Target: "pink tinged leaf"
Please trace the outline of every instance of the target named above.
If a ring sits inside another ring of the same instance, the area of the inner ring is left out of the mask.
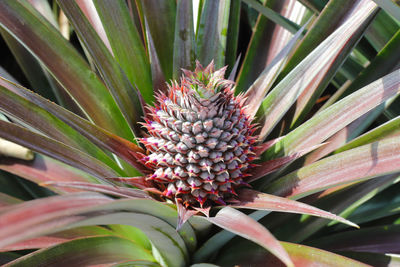
[[[252,241],[262,246],[269,251],[278,258],[284,263],[288,266],[295,266],[287,253],[281,245],[271,234],[266,228],[253,219],[239,211],[229,207],[225,207],[218,212],[215,217],[207,218],[207,220],[216,225],[222,228],[232,232]]]
[[[99,16],[93,3],[93,1],[79,0],[76,1],[76,2],[88,20],[99,36],[110,52],[111,54],[113,53],[108,39],[103,26],[100,20]]]
[[[284,212],[292,213],[305,214],[311,215],[328,219],[335,220],[354,227],[358,227],[357,225],[341,217],[314,207],[307,204],[285,198],[280,197],[263,193],[248,189],[243,189],[238,192],[240,203],[232,205],[237,208],[246,208],[260,210],[266,210]]]
[[[309,120],[285,136],[282,140],[272,147],[264,154],[268,157],[273,154],[287,153],[289,151],[300,150],[311,145],[317,144],[327,139],[361,116],[400,92],[400,70],[397,70],[368,85],[331,106],[317,114]]]
[[[25,88],[16,84],[14,84],[0,77],[0,84],[7,89],[39,106],[52,114],[77,131],[99,147],[105,148],[128,162],[140,171],[144,173],[148,172],[148,169],[138,160],[142,158],[141,154],[144,152],[139,146],[106,130],[95,125],[67,110],[55,104]]]
[[[6,158],[0,158],[0,169],[22,177],[35,183],[41,183],[51,181],[69,181],[92,182],[96,182],[95,178],[85,173],[51,158],[37,154],[36,153],[34,160],[29,162],[25,161]],[[76,192],[76,189],[62,188],[53,188],[51,189],[59,193]]]
[[[232,69],[228,78],[228,80],[234,81],[236,76],[237,72],[241,57],[241,55],[240,53]]]
[[[327,143],[323,143],[321,144],[309,147],[303,150],[281,158],[274,159],[260,163],[260,165],[253,168],[250,171],[251,176],[247,179],[246,178],[246,182],[251,182],[259,179],[270,173],[271,173],[279,169],[293,161],[314,150],[318,148],[322,147]]]
[[[75,222],[81,218],[73,215],[90,207],[110,203],[114,199],[95,193],[76,193],[72,194],[44,198],[30,201],[15,205],[0,214],[0,247],[6,246],[19,241],[36,236],[38,232],[43,234],[55,227],[69,223]]]
[[[195,211],[197,210],[189,210],[184,207],[180,202],[176,201],[176,205],[178,213],[178,219],[176,229],[177,231],[180,230],[184,223],[194,215],[199,212]]]
[[[102,162],[79,150],[75,149],[55,140],[40,134],[35,133],[29,130],[12,123],[0,120],[0,136],[8,140],[19,144],[35,151],[54,158],[74,167],[78,168],[91,174],[101,179],[103,177],[112,177],[116,176],[116,172]]]
[[[51,186],[65,188],[73,188],[82,190],[86,191],[90,191],[102,193],[120,197],[131,198],[148,198],[153,199],[149,195],[144,192],[140,190],[123,187],[115,186],[111,185],[97,184],[82,182],[66,182],[50,181],[39,184],[42,186]]]
[[[263,71],[257,79],[246,92],[245,95],[247,98],[245,102],[246,110],[247,114],[253,119],[261,104],[263,100],[265,95],[271,87],[285,64],[288,58],[289,54],[300,37],[308,23],[307,23],[300,28],[300,29],[287,44]]]
[[[335,234],[311,241],[312,244],[327,250],[342,251],[357,251],[362,252],[385,253],[391,253],[400,254],[400,225],[390,225],[386,226],[381,226],[365,228],[358,230],[351,231]]]
[[[275,181],[267,187],[267,192],[286,197],[292,197],[297,199],[328,188],[338,185],[363,180],[377,176],[396,172],[400,171],[400,137],[392,137],[340,153],[321,160],[297,170]]]
[[[0,192],[0,209],[4,207],[8,207],[8,206],[22,202],[23,201],[19,199],[11,196],[4,193]]]
[[[41,237],[39,237],[30,239],[16,243],[0,248],[0,252],[11,251],[21,250],[32,249],[44,248],[56,245],[67,241],[69,239],[59,237],[45,236]]]
[[[260,134],[260,140],[264,139],[306,88],[318,81],[320,75],[320,71],[336,57],[351,36],[356,32],[358,27],[371,12],[377,7],[372,1],[365,4],[359,9],[359,13],[345,23],[332,34],[311,53],[272,90],[266,97],[257,113],[258,120],[262,126]]]
[[[256,146],[255,151],[257,157],[258,157],[262,154],[272,146],[282,139],[283,139],[283,136],[276,138],[263,143],[260,145]]]

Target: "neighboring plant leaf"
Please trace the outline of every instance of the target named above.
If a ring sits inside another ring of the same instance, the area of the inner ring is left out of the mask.
[[[376,6],[372,4],[363,6],[357,14],[357,16],[347,21],[332,34],[311,53],[292,71],[268,94],[257,113],[258,122],[261,123],[260,140],[264,140],[274,127],[300,95],[305,90],[319,77],[321,71],[331,62],[336,58],[351,37],[357,32],[358,28],[369,15]]]
[[[323,250],[303,245],[286,242],[281,242],[282,246],[286,249],[292,261],[296,267],[323,266],[343,266],[366,267],[370,266],[346,257]],[[264,266],[273,266],[279,267],[284,266],[277,258],[261,248],[247,242],[242,242],[230,248],[230,251],[226,252],[219,256],[216,263],[225,266],[231,266],[235,264],[239,265]]]
[[[153,216],[140,213],[135,213],[120,212],[102,215],[83,220],[73,225],[74,226],[103,225],[104,224],[115,224],[132,225],[142,230],[146,234],[153,244],[153,250],[156,250],[158,255],[157,260],[163,266],[186,266],[188,259],[188,254],[185,244],[174,228],[167,223]]]
[[[282,247],[277,240],[273,237],[269,231],[256,221],[244,214],[239,211],[229,207],[225,207],[217,213],[216,217],[210,217],[206,219],[216,225],[224,229],[228,230],[254,242],[262,246],[273,254],[277,257],[288,266],[295,266],[292,262],[287,253]]]
[[[150,253],[137,245],[123,238],[112,236],[101,236],[97,237],[88,237],[74,240],[60,244],[50,248],[42,249],[27,255],[5,265],[6,266],[41,266],[45,267],[56,266],[86,266],[118,262],[118,261],[135,260],[139,259],[144,260],[154,261],[154,259]]]
[[[393,96],[399,93],[400,89],[400,70],[398,70],[368,85],[338,102],[317,114],[309,120],[291,132],[264,153],[264,158],[271,158],[288,154],[289,152],[294,151],[320,143],[342,129],[347,125],[367,112]]]
[[[55,104],[50,102],[34,93],[22,87],[4,80],[0,79],[0,84],[9,90],[28,100],[52,114],[77,131],[98,146],[108,150],[125,160],[139,170],[146,173],[147,168],[137,160],[142,157],[138,153],[145,153],[140,147],[95,125],[65,109]],[[135,176],[135,173],[130,174]],[[137,171],[136,175],[140,173]]]
[[[243,2],[244,2],[272,21],[281,26],[290,32],[294,34],[298,31],[299,31],[300,26],[299,26],[295,23],[287,19],[278,13],[271,9],[262,5],[256,1],[254,0],[243,0]]]
[[[396,172],[400,172],[400,164],[398,164],[400,157],[399,151],[400,147],[400,139],[397,137],[389,138],[340,153],[321,160],[301,168],[273,182],[266,188],[266,192],[272,193],[278,195],[297,199],[333,186],[363,180],[377,176]]]
[[[38,154],[36,154],[33,161],[26,161],[7,158],[0,158],[0,169],[14,174],[20,176],[37,184],[49,181],[72,181],[87,182],[98,183],[96,179],[85,172],[76,169],[51,158]],[[59,193],[74,192],[74,189],[66,189],[50,188]]]
[[[99,15],[102,21],[112,48],[114,56],[132,84],[139,89],[144,99],[149,103],[154,100],[152,81],[149,62],[140,36],[128,11],[127,6],[123,1],[103,0],[95,0],[94,2]],[[134,93],[129,91],[125,94],[129,96]],[[136,99],[134,103],[138,103]]]
[[[173,78],[177,80],[181,77],[181,68],[185,69],[192,70],[193,68],[196,55],[195,54],[195,41],[193,21],[193,8],[192,1],[180,0],[177,4],[177,11],[175,27],[174,51],[173,58]]]
[[[245,102],[246,106],[246,110],[250,117],[254,117],[263,100],[264,97],[273,84],[283,66],[285,64],[289,54],[300,37],[305,28],[307,24],[304,24],[300,29],[292,38],[273,60],[268,65],[260,75],[256,81],[252,84],[245,94],[247,98]]]
[[[64,87],[76,100],[90,118],[99,126],[128,139],[133,139],[134,137],[127,123],[111,95],[97,76],[90,69],[88,65],[85,61],[72,46],[60,34],[55,28],[51,25],[31,6],[27,2],[17,1],[0,1],[0,22],[4,28],[12,34],[30,50],[48,69]]]
[[[76,30],[85,47],[90,54],[106,85],[130,127],[134,132],[137,135],[139,131],[137,124],[143,114],[140,103],[139,96],[134,87],[129,81],[126,75],[96,33],[87,20],[77,4],[73,1],[59,1],[60,5],[66,13]],[[141,92],[146,94],[148,101],[152,100],[151,79],[150,81],[150,85],[147,85],[148,90],[144,87],[140,88]],[[146,72],[143,68],[143,76]],[[146,81],[144,77],[142,81]],[[118,3],[114,1],[113,3]]]
[[[90,191],[102,193],[111,195],[119,197],[132,198],[152,198],[148,194],[141,190],[133,189],[131,188],[121,187],[114,185],[109,185],[97,184],[82,182],[69,182],[51,181],[47,181],[49,182],[44,182],[39,185],[44,186],[51,186],[65,188],[72,188],[79,189],[85,191]]]
[[[0,77],[0,110],[14,118],[17,118],[45,134],[49,137],[91,155],[111,167],[121,175],[125,174],[117,164],[107,155],[101,150],[86,139],[69,126],[62,122],[55,116],[49,112],[44,110],[38,106],[7,89],[12,87],[11,82],[7,81]]]
[[[390,0],[374,0],[379,6],[389,14],[395,18],[399,21],[400,21],[400,6],[394,2]]]
[[[61,161],[69,165],[87,172],[99,178],[108,177],[113,177],[117,176],[116,172],[100,161],[81,151],[68,146],[48,137],[38,134],[9,122],[0,121],[0,136],[6,139],[24,146],[33,150]]]
[[[62,196],[56,196],[38,199],[14,205],[10,208],[0,214],[0,247],[40,235],[50,233],[53,227],[70,223],[79,219],[79,217],[69,217],[86,209],[91,206],[104,204],[113,201],[111,198],[95,193],[73,193]]]
[[[147,31],[149,31],[153,40],[155,49],[157,53],[165,79],[168,81],[172,79],[173,69],[173,61],[174,41],[176,14],[176,1],[141,0],[140,2],[143,8],[144,17],[145,17]]]
[[[400,225],[384,225],[386,226],[367,227],[362,229],[343,232],[326,236],[312,241],[310,245],[317,246],[323,249],[338,251],[355,251],[362,252],[383,253],[381,254],[391,253],[400,254]]]
[[[197,57],[201,64],[205,66],[209,64],[213,60],[217,69],[223,67],[225,63],[225,56],[227,36],[230,5],[230,1],[218,0],[205,0],[203,9],[201,15],[200,25],[196,36],[197,50]]]

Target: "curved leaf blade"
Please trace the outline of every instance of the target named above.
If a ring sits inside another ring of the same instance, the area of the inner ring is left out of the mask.
[[[267,186],[266,191],[277,195],[295,198],[297,199],[333,186],[367,179],[375,176],[398,172],[400,171],[400,155],[398,152],[400,149],[400,138],[398,137],[384,139],[380,141],[343,152],[321,160],[301,168],[279,179]]]
[[[63,86],[76,100],[80,106],[95,123],[104,128],[125,138],[133,139],[134,137],[127,123],[108,90],[84,60],[72,46],[63,38],[59,32],[30,5],[25,1],[0,1],[0,24],[20,41],[28,49],[39,59]]]
[[[63,144],[55,140],[42,135],[38,134],[9,122],[0,121],[0,136],[6,139],[38,152],[56,159],[69,165],[87,172],[99,178],[108,177],[114,177],[118,174],[109,167],[100,161],[78,150]]]
[[[283,262],[288,266],[295,266],[289,257],[287,253],[275,238],[271,234],[267,229],[256,221],[244,214],[239,211],[229,207],[225,207],[218,212],[215,217],[210,217],[206,219],[216,225],[224,229],[228,230],[254,242],[262,246],[269,251]]]
[[[132,84],[139,89],[143,97],[147,103],[151,103],[154,99],[151,73],[149,60],[146,56],[145,50],[140,36],[128,11],[128,7],[124,1],[102,0],[95,0],[94,3],[104,27],[111,45],[113,52],[115,58]],[[134,92],[130,92],[127,96],[129,96]]]
[[[240,208],[275,211],[292,213],[305,214],[316,216],[341,222],[348,225],[358,228],[357,225],[341,217],[314,207],[307,204],[285,198],[280,197],[272,195],[266,194],[252,190],[244,189],[239,192],[239,198],[240,202],[232,205],[233,207]]]
[[[364,114],[388,99],[392,97],[400,92],[400,70],[396,70],[388,75],[366,86],[317,114],[309,120],[291,132],[265,152],[263,156],[267,158],[270,157],[276,157],[276,155],[288,154],[290,151],[294,151],[317,144],[325,140]]]
[[[29,254],[7,264],[5,266],[58,266],[85,266],[101,264],[108,264],[120,261],[133,260],[141,259],[142,260],[154,261],[154,259],[150,253],[137,245],[123,238],[112,236],[100,236],[98,237],[90,237],[74,240],[57,245],[50,248],[40,250]]]
[[[118,165],[101,150],[86,139],[79,135],[76,131],[49,112],[44,110],[43,109],[24,98],[19,96],[6,88],[12,86],[11,82],[7,81],[0,77],[0,110],[1,110],[12,117],[15,117],[47,135],[47,136],[65,144],[89,154],[116,170],[120,175],[124,175],[124,173]]]

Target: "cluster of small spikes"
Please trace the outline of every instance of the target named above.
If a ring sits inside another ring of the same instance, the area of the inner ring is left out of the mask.
[[[225,68],[215,71],[213,63],[204,68],[198,62],[194,72],[185,70],[180,83],[174,83],[168,87],[168,93],[157,95],[155,108],[149,107],[149,117],[144,125],[150,137],[140,139],[146,148],[148,155],[142,159],[144,164],[155,172],[147,176],[147,180],[152,182],[155,187],[161,191],[164,197],[178,202],[187,208],[196,208],[209,207],[215,205],[225,205],[229,199],[234,199],[236,195],[235,189],[247,185],[244,181],[251,163],[255,158],[253,147],[256,140],[254,125],[245,113],[243,107],[244,100],[241,96],[235,97],[233,91],[233,82],[223,79]]]

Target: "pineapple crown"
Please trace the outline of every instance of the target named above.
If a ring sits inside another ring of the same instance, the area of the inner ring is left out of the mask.
[[[195,71],[183,70],[183,76],[181,80],[182,85],[186,87],[191,91],[195,93],[198,98],[203,99],[209,99],[215,95],[226,90],[230,91],[234,82],[224,79],[224,75],[226,70],[226,66],[216,71],[213,61],[205,68],[201,65],[199,61],[196,61],[196,66]]]

